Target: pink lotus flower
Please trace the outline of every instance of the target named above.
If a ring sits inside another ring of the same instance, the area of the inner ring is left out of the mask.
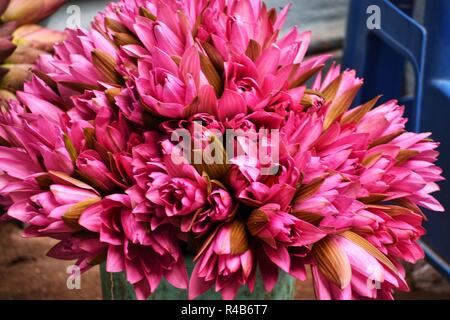
[[[231,195],[224,189],[219,186],[214,186],[209,193],[207,200],[207,208],[204,212],[199,212],[192,225],[192,232],[199,234],[203,234],[207,232],[212,226],[218,222],[229,220],[233,217],[236,206]]]
[[[191,214],[201,207],[205,200],[205,194],[198,188],[200,187],[195,181],[188,178],[178,178],[166,179],[162,177],[155,182],[160,185],[156,194],[154,190],[150,190],[147,194],[147,197],[156,204],[164,206],[168,216],[173,216]]]
[[[247,222],[247,227],[252,235],[261,243],[263,250],[262,254],[267,256],[267,259],[262,258],[258,254],[258,258],[265,287],[267,291],[271,291],[274,287],[277,280],[278,268],[301,280],[305,280],[306,276],[306,271],[304,263],[304,258],[309,250],[308,246],[322,239],[326,234],[322,231],[309,223],[298,219],[290,213],[282,211],[278,204],[268,204],[252,212]]]
[[[0,203],[7,211],[7,216],[30,224],[25,235],[54,237],[61,241],[48,255],[62,259],[76,259],[85,271],[92,264],[106,262],[107,272],[125,272],[139,299],[144,299],[157,289],[163,276],[177,288],[188,288],[190,298],[195,298],[212,287],[226,299],[233,299],[242,285],[252,290],[259,279],[268,292],[274,288],[281,270],[300,280],[306,279],[306,266],[311,265],[318,299],[391,299],[393,291],[407,289],[401,261],[415,262],[424,256],[417,242],[424,233],[421,207],[435,211],[444,210],[431,194],[439,189],[442,170],[436,166],[438,144],[429,139],[430,135],[406,132],[402,107],[392,100],[377,107],[378,97],[353,109],[351,105],[363,83],[351,69],[343,72],[334,64],[326,75],[320,72],[330,57],[326,55],[305,58],[311,35],[294,29],[279,37],[289,6],[278,12],[269,9],[259,0],[179,0],[121,1],[111,4],[97,16],[90,30],[66,30],[67,39],[55,46],[55,54],[41,56],[35,75],[17,95],[18,100],[0,104]],[[194,270],[188,278],[183,255],[196,255]],[[192,147],[189,153],[182,153],[177,144],[184,134],[192,135],[183,142]],[[237,136],[228,147],[225,139],[237,132]],[[4,55],[13,49],[8,43],[3,43]],[[261,148],[275,153],[260,154]],[[217,156],[223,161],[211,162]]]
[[[57,237],[59,233],[67,233],[77,231],[76,220],[77,210],[87,208],[100,200],[99,195],[90,190],[84,190],[79,188],[54,184],[51,187],[49,192],[42,193],[32,196],[29,202],[16,203],[9,208],[8,215],[16,219],[29,224],[25,232],[25,236],[50,236]],[[72,218],[75,223],[71,226]]]
[[[367,230],[365,233],[365,238],[377,247],[380,251],[389,256],[404,260],[410,263],[414,263],[424,258],[424,253],[417,241],[426,233],[422,225],[424,218],[420,211],[416,212],[401,207],[391,206],[376,208],[370,208],[368,209],[376,215],[371,226],[367,225]],[[374,233],[369,233],[371,231]]]
[[[93,232],[99,233],[99,238],[102,243],[108,244],[108,250],[106,266],[108,272],[116,272],[125,271],[128,281],[134,285],[137,297],[142,300],[155,291],[164,275],[170,283],[182,289],[187,287],[187,275],[184,265],[183,256],[178,248],[172,228],[168,225],[149,231],[150,226],[146,225],[144,221],[140,221],[132,212],[130,200],[126,195],[112,195],[102,201],[100,206],[83,214],[79,224]]]
[[[129,139],[128,128],[123,118],[121,118],[117,121],[112,120],[113,116],[110,110],[105,108],[99,111],[95,120],[95,132],[97,141],[100,145],[104,147],[109,151],[113,153],[117,153],[126,150]]]
[[[24,237],[51,237],[60,241],[47,254],[51,257],[66,260],[76,260],[83,272],[100,262],[105,250],[105,245],[99,240],[97,235],[90,233],[77,223],[81,214],[101,201],[98,193],[79,181],[71,179],[60,173],[54,172],[50,177],[56,182],[65,184],[51,184],[49,191],[38,193],[31,188],[38,189],[29,182],[20,183],[16,182],[10,183],[2,188],[2,194],[10,196],[13,202],[7,212],[7,216],[26,223],[27,227],[24,232]],[[49,177],[35,176],[34,178],[39,181],[43,181]],[[27,196],[23,191],[29,189],[29,194],[33,194],[26,199],[21,197]],[[16,195],[21,194],[19,199]]]
[[[199,61],[197,50],[193,48],[192,50],[186,52],[186,56],[183,57],[180,64],[187,64],[186,60],[196,58],[198,61],[196,69],[191,70],[186,74],[184,79],[179,77],[179,70],[175,62],[171,59],[169,54],[154,48],[150,53],[154,59],[150,63],[143,61],[139,64],[138,72],[140,76],[136,81],[137,89],[145,104],[153,112],[165,117],[174,118],[182,118],[185,107],[192,103],[197,94],[197,86],[191,74],[199,74],[200,70]],[[191,57],[187,55],[191,52],[195,52],[198,57]]]
[[[96,151],[92,150],[86,150],[79,155],[76,161],[76,165],[79,170],[80,174],[88,180],[93,184],[100,190],[105,191],[110,190],[114,190],[116,186],[113,178],[109,178],[113,175],[102,160],[100,155]]]
[[[13,42],[29,48],[33,48],[41,50],[45,52],[52,52],[54,44],[58,43],[65,40],[65,35],[61,32],[45,28],[38,25],[24,25],[15,30],[13,34]]]
[[[206,203],[206,194],[207,182],[199,174],[193,166],[187,163],[185,159],[181,157],[174,161],[175,155],[173,147],[169,141],[164,141],[163,144],[164,156],[163,156],[166,172],[161,172],[157,171],[150,174],[153,181],[151,186],[146,193],[146,198],[154,204],[163,208],[168,218],[181,219],[181,232],[188,232],[193,222],[193,218],[202,210]]]
[[[189,285],[189,298],[192,299],[205,292],[212,286],[215,285],[215,292],[220,291],[224,299],[233,299],[241,285],[247,285],[251,291],[253,291],[255,280],[255,260],[254,253],[247,246],[244,230],[244,226],[242,222],[236,221],[235,222],[226,224],[219,228],[217,232],[201,253],[192,273]]]
[[[340,236],[327,239],[320,243],[319,255],[316,252],[316,259],[317,265],[313,266],[312,269],[315,282],[315,291],[319,299],[327,300],[334,299],[340,300],[363,299],[393,299],[393,289],[397,288],[404,291],[408,291],[408,287],[404,279],[404,271],[402,266],[383,259],[381,261],[358,245],[344,237]],[[324,257],[323,252],[330,252],[333,251],[334,259],[330,260]],[[332,277],[333,281],[328,280]]]

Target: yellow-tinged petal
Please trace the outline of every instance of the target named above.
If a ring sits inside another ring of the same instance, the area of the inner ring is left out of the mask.
[[[29,47],[25,45],[21,45],[17,47],[17,48],[12,55],[10,55],[6,60],[5,58],[4,63],[9,64],[34,64],[41,55],[46,53],[46,52],[35,48]]]
[[[379,95],[368,102],[352,110],[346,115],[342,118],[341,123],[341,124],[356,123],[360,122],[365,115],[371,110],[382,96],[380,95]]]
[[[343,77],[342,73],[341,75],[334,80],[324,89],[322,93],[326,102],[330,102],[335,98],[338,91],[340,87]]]
[[[17,100],[17,98],[14,93],[11,92],[6,90],[0,90],[0,100],[4,100],[8,101],[9,100]]]
[[[6,22],[15,21],[20,25],[32,23],[36,23],[48,17],[64,4],[66,0],[11,0],[9,5],[6,10],[3,14],[1,18],[1,22]]]
[[[78,157],[77,151],[70,138],[65,134],[63,136],[65,146],[69,154],[72,161],[75,162],[77,159],[77,155]]]
[[[319,177],[314,180],[308,184],[302,185],[298,188],[294,202],[301,202],[306,200],[313,196],[320,188],[326,179],[323,177]]]
[[[399,136],[405,132],[403,131],[397,131],[399,132],[395,132],[386,136],[384,136],[376,140],[369,145],[369,148],[373,148],[380,145],[389,143],[391,141]]]
[[[52,179],[55,183],[61,183],[61,184],[74,186],[83,189],[91,190],[95,192],[96,192],[94,188],[87,184],[70,176],[65,173],[57,171],[49,171],[49,173]]]
[[[313,68],[312,68],[301,75],[295,80],[294,80],[290,86],[290,88],[295,88],[299,87],[303,85],[316,74],[321,70],[322,70],[325,65],[323,64],[321,64],[317,66]]]
[[[320,222],[324,217],[317,213],[301,211],[296,211],[291,213],[293,215],[299,219],[307,222],[314,225],[318,225]]]
[[[376,163],[383,155],[383,153],[382,152],[378,152],[365,157],[362,161],[362,165],[367,168],[368,167],[369,167]]]
[[[201,67],[204,74],[209,83],[212,85],[216,92],[217,96],[221,96],[223,91],[223,83],[222,78],[218,71],[211,60],[207,55],[201,54],[200,53],[200,57]]]
[[[266,214],[263,210],[258,209],[253,211],[247,221],[247,227],[251,235],[255,236],[256,235],[265,227],[269,220]]]
[[[378,203],[386,199],[387,197],[387,195],[383,194],[379,194],[373,193],[366,197],[360,198],[358,200],[366,204],[369,204]]]
[[[119,33],[129,33],[129,32],[128,28],[119,21],[108,17],[106,17],[105,20],[105,24],[108,29],[114,32]]]
[[[410,209],[402,206],[392,205],[386,205],[386,209],[384,209],[385,212],[392,217],[403,215],[408,215],[413,214],[411,215],[415,215],[419,214]]]
[[[249,248],[247,234],[246,227],[245,223],[241,220],[235,220],[232,224],[230,234],[230,246],[231,254],[241,254],[245,252]]]
[[[134,44],[139,44],[139,41],[133,36],[127,33],[115,33],[113,36],[115,44],[119,46],[129,45]]]
[[[348,257],[344,251],[332,237],[327,237],[313,245],[313,256],[321,273],[330,281],[342,289],[346,288],[350,283],[352,274],[351,267]]]
[[[324,120],[324,130],[328,129],[333,123],[337,119],[349,109],[357,94],[362,85],[362,82],[349,89],[340,96],[336,98],[332,101]]]
[[[251,60],[255,62],[259,57],[261,55],[262,49],[259,43],[256,41],[252,39],[251,39],[248,46],[246,50],[246,54]]]
[[[225,149],[221,141],[213,136],[212,135],[210,144],[207,148],[198,150],[196,149],[193,150],[193,155],[194,159],[201,157],[203,163],[197,164],[193,164],[201,175],[204,171],[211,179],[220,180],[226,175],[228,171],[230,166],[228,163],[227,154]],[[215,155],[214,157],[210,154],[209,150],[214,151]]]
[[[371,255],[386,266],[392,271],[397,274],[399,272],[398,271],[394,264],[380,251],[368,241],[362,237],[355,233],[350,231],[346,231],[340,234],[348,240],[356,244],[365,250]]]
[[[410,200],[406,198],[400,198],[393,201],[396,203],[400,206],[404,207],[422,216],[426,219],[426,217],[422,210],[416,204]]]
[[[15,92],[22,89],[25,82],[31,79],[32,74],[32,70],[35,66],[31,64],[10,64],[8,65],[2,65],[1,68],[5,70],[5,74],[0,82],[0,89],[9,90],[7,91]]]
[[[400,150],[400,151],[396,159],[397,163],[397,165],[399,165],[407,161],[411,158],[421,153],[419,151],[411,150]]]
[[[139,15],[140,15],[149,19],[153,21],[156,21],[157,19],[157,17],[146,8],[142,6],[142,7],[139,8]]]
[[[13,34],[13,43],[19,46],[25,46],[48,52],[52,52],[54,44],[64,41],[66,38],[66,33],[46,28],[39,25],[24,25],[15,30]]]
[[[86,200],[78,203],[70,207],[62,217],[62,219],[64,223],[72,227],[78,227],[79,225],[78,223],[79,219],[84,211],[85,210],[94,204],[100,201],[102,199],[99,197],[94,197],[96,198],[88,199]]]
[[[216,69],[218,73],[223,73],[224,69],[224,61],[222,57],[215,47],[210,44],[206,42],[202,44],[202,45],[206,52],[210,60]]]
[[[114,84],[120,84],[123,80],[119,73],[118,73],[116,69],[117,65],[113,57],[112,57],[107,53],[99,49],[95,49],[92,53],[93,63],[97,69],[105,78],[109,83]]]

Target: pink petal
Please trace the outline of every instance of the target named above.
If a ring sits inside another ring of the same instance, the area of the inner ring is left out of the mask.
[[[198,275],[199,269],[199,263],[197,263],[193,269],[189,283],[188,294],[188,299],[192,300],[204,293],[211,287],[213,283],[204,281],[204,279],[199,277]]]
[[[224,121],[233,119],[236,115],[240,114],[244,114],[247,112],[247,108],[245,99],[241,95],[236,92],[226,89],[222,97],[219,101],[218,110],[218,114],[220,121]]]
[[[99,202],[99,204],[91,206],[85,210],[84,211],[79,220],[79,224],[85,228],[93,232],[99,233],[101,228],[101,218],[102,206]]]
[[[264,245],[263,248],[269,259],[284,271],[288,273],[290,269],[290,258],[289,254],[287,250],[284,246],[279,246],[278,248],[274,249],[269,246]]]
[[[35,95],[23,92],[17,92],[17,96],[21,102],[29,108],[33,114],[40,115],[47,119],[57,123],[59,122],[59,118],[63,115],[63,111],[57,107],[50,103],[44,100],[39,98]]]
[[[110,245],[107,252],[106,271],[109,272],[122,272],[125,268],[124,262],[123,251],[122,253],[123,247],[121,246],[116,246]]]
[[[175,287],[181,289],[187,289],[188,287],[188,276],[185,264],[183,259],[179,259],[179,261],[175,264],[172,267],[165,275],[167,281]]]
[[[258,262],[259,268],[263,282],[265,290],[268,292],[271,292],[277,283],[278,279],[278,267],[271,262],[264,253],[262,253],[258,255]]]

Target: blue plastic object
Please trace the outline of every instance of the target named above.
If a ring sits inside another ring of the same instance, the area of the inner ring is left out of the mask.
[[[400,99],[403,104],[407,106],[407,115],[410,120],[409,129],[417,131],[421,112],[422,87],[425,61],[426,40],[427,34],[425,28],[410,17],[412,6],[405,6],[413,1],[361,0],[353,0],[350,7],[344,58],[343,63],[345,67],[358,70],[358,75],[365,78],[365,85],[358,98],[358,102],[368,101],[382,92],[384,101],[392,99]],[[380,7],[381,19],[380,29],[369,30],[367,23],[369,16],[367,8],[373,5]],[[407,60],[412,65],[416,80],[414,93],[413,97],[405,95],[406,91],[405,72]]]
[[[358,103],[365,102],[382,92],[384,101],[398,98],[406,106],[407,115],[410,120],[408,129],[419,132],[433,132],[433,138],[443,143],[440,148],[441,156],[438,164],[444,169],[444,174],[450,171],[450,136],[448,132],[450,123],[450,0],[426,0],[424,24],[420,24],[411,17],[414,6],[414,0],[351,0],[345,50],[343,62],[345,68],[357,69],[358,75],[365,78],[365,85],[358,97]],[[421,244],[427,255],[428,260],[450,279],[450,216],[446,214],[434,214],[427,214],[429,221],[425,224],[429,233]],[[380,8],[381,20],[380,29],[368,30],[367,21],[371,13],[367,9],[374,4]],[[440,183],[442,191],[435,195],[446,208],[450,208],[450,181]],[[413,95],[407,95],[406,61],[412,66],[415,82]]]
[[[433,0],[427,1],[424,24],[428,33],[427,48],[426,52],[427,56],[423,81],[423,98],[422,102],[423,110],[420,120],[419,129],[425,132],[433,132],[433,138],[441,142],[439,164],[444,170],[444,176],[450,178],[450,136],[448,131],[450,126],[450,65],[449,61],[450,53],[450,0]],[[447,213],[443,215],[430,214],[427,227],[430,232],[424,241],[423,245],[430,260],[450,277],[450,217]],[[442,191],[436,195],[446,209],[450,208],[450,180],[440,183]]]

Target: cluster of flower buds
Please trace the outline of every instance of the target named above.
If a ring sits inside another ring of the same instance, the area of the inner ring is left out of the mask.
[[[123,272],[140,300],[151,296],[163,278],[177,288],[187,289],[192,300],[211,289],[233,300],[242,286],[253,292],[258,279],[269,293],[276,285],[281,271],[303,281],[311,268],[317,299],[391,299],[395,290],[408,290],[401,261],[415,262],[425,255],[417,242],[424,234],[422,208],[432,211],[445,211],[431,194],[438,191],[443,172],[436,164],[439,144],[430,139],[430,133],[407,132],[403,106],[392,100],[378,104],[380,96],[352,109],[363,82],[354,71],[332,66],[328,72],[322,72],[330,55],[306,56],[311,34],[294,29],[280,36],[290,5],[279,11],[267,8],[261,0],[121,0],[98,14],[90,30],[67,30],[67,39],[56,46],[54,56],[43,55],[33,77],[6,110],[0,110],[0,201],[8,217],[27,223],[26,237],[51,237],[60,241],[47,255],[58,259],[76,260],[82,271],[103,261],[107,272]],[[194,256],[194,269],[188,274],[185,254]],[[187,152],[179,152],[180,142],[174,135],[185,136]],[[238,136],[228,146],[230,131]],[[241,148],[248,151],[238,155],[233,151]]]
[[[0,0],[0,101],[15,99],[15,91],[22,89],[25,81],[29,80],[36,61],[42,54],[52,52],[54,43],[64,40],[65,37],[63,32],[48,29],[36,24],[49,16],[57,10],[66,0]]]

